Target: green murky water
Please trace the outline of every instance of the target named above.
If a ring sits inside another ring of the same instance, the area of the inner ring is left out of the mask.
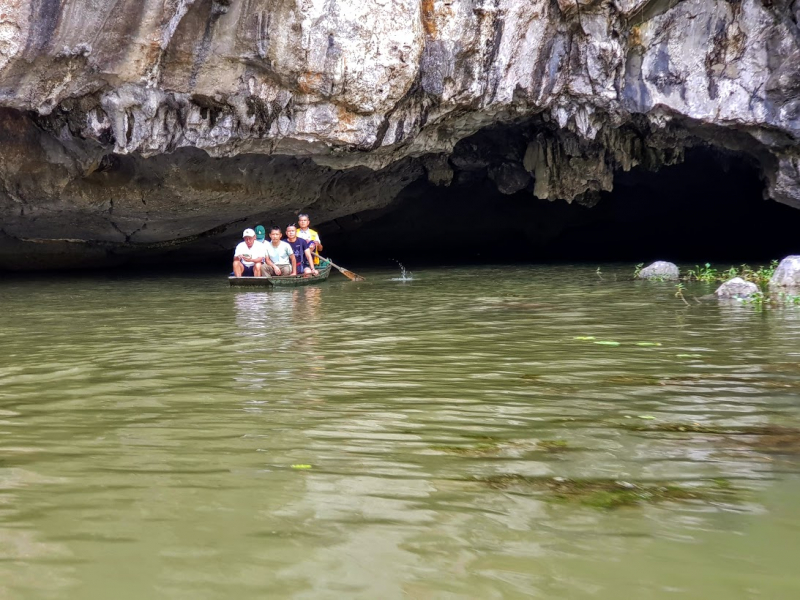
[[[272,292],[230,290],[222,277],[3,280],[0,288],[0,598],[643,598],[800,598],[800,450],[795,429],[800,426],[800,309],[757,311],[749,306],[685,305],[674,297],[674,285],[627,281],[633,267],[580,268],[419,269],[411,282],[391,281],[398,273],[367,271],[368,282],[354,285],[336,274],[321,287]],[[570,483],[588,480],[613,488],[573,496]],[[619,491],[632,490],[634,504],[609,509]],[[704,286],[689,286],[686,297],[708,293]],[[675,486],[688,497],[661,497]]]

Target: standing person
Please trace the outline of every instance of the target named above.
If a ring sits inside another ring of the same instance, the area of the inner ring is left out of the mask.
[[[234,252],[233,269],[235,277],[250,276],[260,277],[262,273],[262,265],[265,261],[265,250],[264,245],[256,241],[256,232],[252,229],[248,228],[243,231],[243,241],[238,244]]]
[[[312,254],[319,254],[323,249],[318,233],[309,227],[310,221],[308,214],[302,213],[298,215],[298,224],[297,237],[305,240],[309,242],[311,246],[311,250]],[[319,258],[314,257],[313,265],[319,265]]]
[[[297,265],[293,249],[289,244],[281,240],[282,233],[280,227],[272,226],[269,236],[271,241],[264,245],[267,266],[264,270],[266,276],[297,275]]]
[[[286,227],[285,233],[286,237],[286,241],[292,248],[296,261],[298,274],[303,274],[307,276],[320,274],[314,266],[311,247],[311,243],[304,239],[297,237],[297,228],[293,223]]]

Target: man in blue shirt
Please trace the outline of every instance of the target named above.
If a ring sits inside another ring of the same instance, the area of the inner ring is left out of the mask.
[[[320,274],[314,266],[312,255],[312,251],[315,246],[307,240],[297,237],[297,227],[293,224],[286,226],[286,237],[285,241],[291,246],[296,260],[297,268],[297,273],[307,276]]]

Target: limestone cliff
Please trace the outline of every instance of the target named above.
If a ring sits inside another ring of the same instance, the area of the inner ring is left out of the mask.
[[[685,148],[707,144],[750,156],[762,171],[767,197],[800,208],[800,2],[793,0],[0,0],[0,266],[109,263],[131,254],[225,239],[248,222],[286,219],[300,208],[313,211],[317,223],[389,204],[410,183],[421,178],[446,186],[459,171],[481,166],[504,194],[528,188],[539,198],[595,203],[598,191],[611,189],[615,170],[653,169],[682,160]],[[506,144],[470,145],[469,136],[501,123],[514,133]]]

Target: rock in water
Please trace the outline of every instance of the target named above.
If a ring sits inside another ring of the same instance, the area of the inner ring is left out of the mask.
[[[716,297],[720,299],[728,299],[747,298],[751,297],[759,292],[758,286],[754,283],[746,281],[738,276],[723,283],[715,292]]]
[[[775,272],[770,280],[770,288],[782,288],[792,290],[800,290],[800,255],[792,255],[784,258],[780,263]]]
[[[677,266],[671,262],[661,261],[657,261],[641,270],[638,277],[642,279],[651,279],[673,281],[679,279],[679,270]]]

